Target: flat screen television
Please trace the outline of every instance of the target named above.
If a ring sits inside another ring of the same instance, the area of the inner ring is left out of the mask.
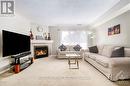
[[[2,35],[3,41],[2,45],[3,43],[3,57],[12,55],[16,55],[24,52],[30,51],[30,36],[25,35],[16,33],[15,32],[5,31],[7,30],[2,30]]]

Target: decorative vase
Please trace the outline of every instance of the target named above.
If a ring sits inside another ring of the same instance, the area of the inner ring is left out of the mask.
[[[45,36],[45,40],[47,40],[47,34],[45,32],[44,38]]]
[[[30,31],[30,39],[33,40],[34,39],[32,31]]]
[[[48,40],[51,40],[50,33],[48,33]]]

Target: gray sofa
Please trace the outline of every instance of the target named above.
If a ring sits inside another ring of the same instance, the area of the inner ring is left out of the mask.
[[[76,51],[72,48],[76,45],[66,45],[67,49],[68,50],[62,51],[59,49],[57,49],[57,58],[67,58],[66,55],[68,53],[75,53],[81,55],[77,58],[82,58],[83,56],[83,50],[81,48],[80,51]]]
[[[91,64],[97,69],[101,72],[112,81],[116,81],[122,79],[130,79],[130,48],[125,48],[125,57],[117,57],[111,58],[111,56],[113,49],[118,47],[120,46],[105,45],[103,46],[97,46],[98,48],[98,52],[99,50],[98,54],[94,53],[86,52],[85,53],[84,59]]]

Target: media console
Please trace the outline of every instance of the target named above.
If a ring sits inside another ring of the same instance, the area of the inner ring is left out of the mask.
[[[26,68],[34,62],[34,58],[29,56],[31,53],[32,52],[24,52],[26,53],[22,53],[18,55],[10,57],[14,59],[13,66],[14,64],[14,72],[17,73],[18,73],[22,70]]]

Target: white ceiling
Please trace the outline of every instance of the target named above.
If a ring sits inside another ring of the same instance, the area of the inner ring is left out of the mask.
[[[118,2],[121,0],[15,0],[16,9],[16,13],[17,12],[25,16],[31,20],[37,22],[37,23],[53,25],[56,24],[88,24],[92,22],[102,15],[113,6]]]

